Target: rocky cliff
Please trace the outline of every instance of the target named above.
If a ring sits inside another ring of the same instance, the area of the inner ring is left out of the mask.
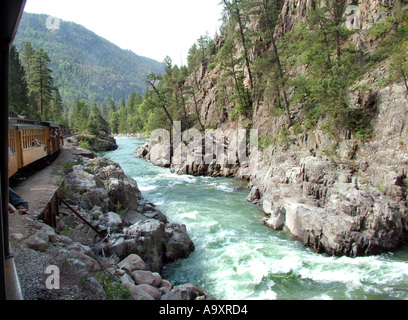
[[[301,129],[305,120],[304,107],[300,102],[290,105],[290,116],[298,126],[287,127],[285,115],[271,115],[270,106],[274,101],[259,99],[254,102],[251,120],[240,117],[232,120],[231,114],[235,107],[234,103],[220,104],[217,98],[222,93],[232,94],[233,89],[220,85],[221,72],[218,65],[209,67],[205,63],[187,80],[187,85],[198,83],[199,92],[186,104],[193,114],[196,103],[201,107],[200,114],[201,122],[210,127],[224,130],[242,128],[257,129],[259,137],[272,137],[267,145],[249,156],[258,159],[247,164],[238,163],[204,164],[186,160],[194,158],[194,150],[186,148],[187,142],[174,146],[176,155],[182,153],[185,160],[182,164],[172,165],[172,169],[182,174],[234,176],[241,179],[248,179],[251,192],[247,200],[261,205],[266,215],[265,223],[273,229],[287,231],[302,243],[318,252],[333,255],[358,256],[376,254],[398,248],[408,239],[407,177],[408,167],[408,130],[406,125],[408,118],[408,96],[403,81],[385,82],[380,80],[389,77],[389,64],[385,61],[372,66],[349,90],[348,103],[354,108],[364,108],[374,110],[372,119],[369,119],[374,134],[369,139],[362,139],[346,130],[338,130],[336,137],[317,126],[311,129]],[[370,28],[382,21],[406,2],[395,0],[363,0],[358,3],[359,15],[351,23],[358,23],[359,30],[351,34],[348,40],[361,52],[368,53],[373,52],[377,44],[369,32]],[[280,10],[280,24],[276,25],[275,34],[277,41],[307,17],[308,9],[319,4],[315,0],[285,0],[276,2]],[[290,72],[303,73],[307,66],[297,64]],[[256,28],[261,22],[253,18],[248,28]],[[256,57],[260,48],[255,46],[250,54]],[[346,5],[358,5],[351,1],[344,1]],[[148,150],[139,155],[150,157]],[[220,39],[217,46],[223,46]]]
[[[275,144],[261,154],[262,159],[252,170],[250,185],[259,190],[259,200],[269,218],[266,223],[275,229],[285,229],[306,245],[320,252],[325,252],[329,254],[354,256],[375,254],[397,248],[407,239],[408,223],[407,198],[407,150],[405,146],[408,137],[406,129],[408,97],[403,82],[390,83],[385,86],[380,84],[380,80],[388,76],[387,64],[383,63],[370,70],[355,87],[366,85],[371,89],[362,94],[361,89],[349,94],[350,104],[357,107],[369,104],[377,111],[371,123],[374,132],[373,139],[361,140],[347,134],[336,140],[319,130],[290,134],[288,147],[283,149]],[[360,18],[361,32],[355,33],[352,39],[356,46],[368,51],[372,49],[374,43],[366,30],[379,21],[383,21],[398,1],[361,1],[359,5],[361,12]],[[286,1],[286,10],[282,11],[284,25],[289,26],[299,17],[290,14],[297,3],[305,5],[305,1]],[[298,8],[299,16],[304,11]]]

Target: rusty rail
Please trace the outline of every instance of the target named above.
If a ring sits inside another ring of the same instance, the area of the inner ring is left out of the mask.
[[[68,209],[72,211],[76,217],[77,217],[96,233],[102,240],[106,240],[106,236],[104,235],[88,222],[78,211],[73,208],[65,201],[59,196],[59,193],[64,184],[62,184],[55,192],[41,213],[38,218],[44,221],[44,223],[54,228],[57,228],[57,217],[60,213],[59,209],[62,202]]]
[[[83,218],[81,214],[79,213],[67,203],[62,199],[60,198],[58,194],[57,193],[57,197],[60,202],[61,202],[69,209],[81,220],[95,232],[101,239],[105,240],[106,236],[105,236],[101,233],[94,227],[84,218]]]

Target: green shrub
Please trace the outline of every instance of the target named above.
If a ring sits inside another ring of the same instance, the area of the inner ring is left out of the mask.
[[[131,297],[131,293],[128,288],[127,288],[123,286],[118,282],[114,280],[114,278],[110,275],[105,274],[105,273],[100,272],[95,275],[95,279],[101,284],[106,294],[106,299],[109,300],[127,300]]]
[[[90,149],[90,145],[88,141],[82,140],[84,141],[80,141],[79,144],[79,145],[81,148],[89,150]]]

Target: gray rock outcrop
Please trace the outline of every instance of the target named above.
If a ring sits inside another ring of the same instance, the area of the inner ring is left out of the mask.
[[[136,181],[126,176],[118,164],[105,158],[94,158],[81,165],[74,166],[65,181],[65,196],[67,201],[78,209],[79,213],[95,228],[102,234],[107,236],[106,241],[100,244],[100,239],[96,233],[82,223],[75,222],[75,217],[70,215],[60,219],[59,224],[62,230],[66,225],[71,227],[70,233],[75,240],[88,244],[98,254],[104,253],[110,256],[115,255],[123,259],[134,253],[141,257],[149,270],[160,272],[165,264],[181,258],[186,258],[194,249],[194,245],[190,238],[184,225],[169,223],[165,215],[152,204],[142,197],[137,185]]]
[[[120,274],[122,269],[126,272],[121,279],[122,286],[126,287],[131,292],[131,299],[136,300],[195,300],[196,298],[205,299],[206,293],[200,288],[192,284],[185,284],[174,288],[170,282],[162,278],[160,274],[143,268],[141,263],[142,259],[138,256],[133,254],[123,260],[117,265],[120,269],[113,270],[113,273]]]
[[[274,229],[287,231],[303,244],[318,252],[333,255],[358,256],[376,254],[396,249],[408,240],[408,125],[408,97],[404,81],[383,83],[378,80],[390,79],[389,62],[385,61],[371,68],[349,89],[348,104],[352,110],[368,110],[369,118],[365,119],[372,127],[373,137],[365,140],[349,130],[338,128],[335,133],[324,131],[324,119],[313,130],[305,126],[305,107],[301,103],[290,106],[290,115],[298,130],[293,127],[288,129],[285,115],[270,115],[271,107],[280,101],[254,101],[253,114],[245,119],[241,117],[232,121],[231,116],[237,106],[228,101],[220,105],[216,98],[222,89],[227,96],[232,95],[233,87],[226,85],[218,86],[222,73],[218,66],[208,68],[205,63],[186,80],[186,84],[199,87],[195,97],[186,102],[187,109],[193,115],[196,103],[200,108],[200,121],[208,128],[216,128],[226,131],[232,128],[251,128],[258,130],[258,135],[268,141],[263,150],[249,156],[258,159],[247,164],[219,162],[202,164],[196,161],[196,152],[185,143],[173,145],[173,157],[185,159],[180,163],[172,163],[171,167],[174,172],[182,174],[234,177],[249,181],[250,193],[247,200],[262,207],[266,215],[264,223]],[[354,22],[358,22],[360,29],[351,36],[350,40],[358,52],[373,53],[377,44],[367,31],[377,22],[385,22],[391,11],[401,8],[401,1],[363,0],[358,2],[347,0],[344,5],[358,5],[359,15]],[[305,21],[309,8],[316,5],[315,1],[284,0],[276,4],[280,12],[280,18],[275,30],[276,41],[300,22]],[[262,22],[256,17],[249,17],[246,27],[256,30]],[[255,46],[248,53],[252,61],[267,47]],[[138,156],[150,159],[150,143],[136,152]],[[297,65],[291,70],[285,70],[289,73],[303,74],[307,66]],[[210,156],[215,158],[215,150],[205,154],[203,141],[202,148],[203,157]],[[288,93],[292,96],[294,88],[288,88]],[[286,135],[282,138],[281,133],[284,128]]]
[[[99,131],[94,134],[87,133],[79,134],[74,135],[69,138],[69,142],[76,146],[81,145],[81,143],[94,152],[109,151],[116,150],[118,147],[115,138],[107,134],[103,131]]]

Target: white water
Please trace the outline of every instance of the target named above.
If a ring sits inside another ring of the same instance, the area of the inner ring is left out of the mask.
[[[183,283],[193,283],[205,289],[211,298],[227,300],[273,299],[291,299],[295,300],[316,299],[352,300],[360,299],[408,299],[408,248],[394,252],[371,257],[351,258],[344,257],[338,258],[316,254],[290,238],[287,234],[273,231],[259,222],[264,216],[260,208],[244,201],[249,191],[242,187],[244,183],[231,179],[185,176],[181,176],[171,173],[169,169],[154,166],[142,159],[137,159],[132,156],[133,151],[145,142],[141,139],[133,138],[117,138],[119,149],[105,155],[119,163],[128,175],[136,180],[144,196],[159,207],[167,216],[170,221],[185,224],[196,248],[189,258],[178,261],[165,269],[163,276],[174,284]]]

